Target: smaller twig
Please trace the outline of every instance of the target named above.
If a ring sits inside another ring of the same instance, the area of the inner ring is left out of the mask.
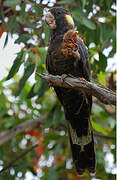
[[[38,145],[38,143],[37,143],[33,145],[27,149],[25,150],[27,151],[25,151],[21,154],[15,158],[11,161],[5,166],[4,167],[0,172],[1,173],[5,171],[13,166],[14,166],[15,162],[20,159],[22,158],[29,152],[33,149],[37,147]]]
[[[32,120],[28,120],[18,125],[10,130],[4,134],[5,135],[0,136],[0,145],[6,142],[11,139],[11,138],[19,133],[23,132],[24,131],[29,128],[33,128],[40,124],[42,124],[45,119],[46,119],[46,115],[44,116],[43,116],[40,118]]]
[[[97,137],[107,139],[116,140],[116,137],[114,136],[108,136],[103,134],[99,132],[93,132],[94,136]],[[67,126],[65,124],[61,123],[58,125],[65,129],[67,129]]]
[[[102,133],[97,132],[93,132],[94,136],[96,137],[108,139],[112,140],[116,140],[116,137],[112,136],[103,135]]]
[[[100,102],[98,100],[94,100],[94,104],[95,103],[99,106],[109,115],[115,119],[116,119],[116,113],[115,112],[111,112],[104,106],[106,105],[104,105]]]

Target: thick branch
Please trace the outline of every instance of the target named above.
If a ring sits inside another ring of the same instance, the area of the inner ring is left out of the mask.
[[[38,143],[37,143],[33,145],[27,149],[21,154],[15,158],[11,161],[5,166],[4,167],[0,172],[1,173],[6,170],[12,167],[16,162],[18,160],[22,158],[29,152],[33,149],[37,147],[38,145]]]
[[[50,74],[48,75],[44,74],[40,74],[36,73],[39,77],[44,79],[48,81],[52,86],[57,86],[66,88],[70,88],[80,91],[85,92],[91,95],[96,97],[98,99],[103,103],[105,104],[109,104],[116,105],[116,94],[111,90],[101,85],[97,85],[93,83],[87,81],[81,78],[69,77],[68,76],[63,79],[61,76],[55,76]]]
[[[27,121],[20,124],[10,130],[4,134],[5,135],[0,136],[0,145],[6,142],[11,139],[11,138],[19,133],[23,132],[24,131],[29,128],[33,128],[37,126],[37,125],[41,123],[42,124],[46,117],[47,116],[41,116],[43,117],[33,120],[27,120]]]

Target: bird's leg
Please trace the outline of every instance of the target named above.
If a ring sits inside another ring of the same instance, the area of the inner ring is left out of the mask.
[[[83,92],[83,98],[86,102],[86,104],[88,104],[88,100],[85,92]]]
[[[86,104],[88,104],[88,100],[85,92],[83,91],[82,90],[83,96],[83,100],[87,101],[86,102]],[[84,81],[85,81],[85,80],[82,76],[80,79]]]
[[[84,102],[84,98],[83,96],[83,100],[79,108],[78,107],[78,111],[74,114],[78,115],[79,114]]]
[[[76,113],[78,115],[79,114],[85,100],[87,105],[88,104],[88,100],[85,92],[83,91],[81,91],[83,96],[83,100],[80,106],[80,107]],[[84,80],[85,80],[83,77],[79,79]]]
[[[83,91],[81,91],[83,96],[83,103],[85,100],[87,105],[89,103],[85,92]],[[85,80],[84,77],[83,79]]]

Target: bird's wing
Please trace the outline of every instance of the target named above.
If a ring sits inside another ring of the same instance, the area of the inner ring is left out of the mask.
[[[46,67],[49,73],[51,74],[55,74],[54,68],[53,67],[51,63],[52,63],[51,56],[48,51],[46,59]],[[62,92],[60,87],[54,87],[54,89],[56,93],[58,98],[62,105],[63,105],[63,97]]]
[[[46,58],[46,68],[50,74],[54,74],[54,70],[52,64],[51,65],[52,60],[51,62],[51,57],[48,51]]]
[[[88,81],[90,78],[90,67],[89,63],[88,50],[87,48],[81,39],[79,38],[77,43],[78,45],[78,51],[80,55],[81,60],[80,58],[81,62],[82,60],[83,66],[83,70],[84,76]]]

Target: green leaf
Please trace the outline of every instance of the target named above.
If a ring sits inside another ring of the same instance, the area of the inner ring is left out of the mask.
[[[19,4],[20,4],[20,0],[5,0],[3,4],[5,6],[10,7],[14,7]]]
[[[100,29],[100,40],[104,41],[108,41],[107,40],[112,38],[112,32],[114,28],[108,24],[101,24]]]
[[[36,77],[36,83],[34,87],[34,93],[37,93],[40,88],[40,83],[41,79],[38,77]]]
[[[57,179],[57,175],[56,168],[55,166],[53,167],[51,167],[48,173],[48,175],[47,180],[51,180],[49,179],[53,180]]]
[[[103,72],[105,72],[105,68],[107,67],[107,58],[101,53],[99,53],[99,69]]]
[[[43,14],[43,9],[36,5],[34,5],[34,7],[35,11],[38,16],[42,16]]]
[[[34,91],[35,83],[30,90],[27,96],[28,99],[29,97],[29,99],[35,96],[36,94]]]
[[[46,135],[45,138],[45,142],[48,143],[50,141],[54,140],[58,140],[62,138],[63,138],[63,136],[56,134],[50,133]]]
[[[30,59],[33,59],[33,61],[36,65],[37,66],[41,64],[41,59],[39,54],[35,54],[31,52],[29,52],[29,55]]]
[[[82,8],[84,9],[85,8],[86,0],[82,0]]]
[[[20,81],[19,84],[18,90],[16,91],[15,96],[18,96],[22,90],[26,82],[26,81],[31,75],[34,71],[35,69],[35,64],[30,63],[32,64],[29,65],[25,68],[23,76]]]
[[[73,2],[70,2],[74,0],[61,0],[60,3],[62,5],[66,3],[71,4]]]
[[[82,22],[85,26],[92,30],[95,30],[96,29],[96,25],[92,22],[86,18],[84,17],[83,16]]]
[[[0,11],[0,20],[3,21],[4,21],[4,16],[2,11]]]
[[[18,44],[22,42],[23,43],[25,43],[31,38],[30,35],[26,34],[23,34],[19,36],[19,37],[15,42],[15,43],[19,43]]]
[[[50,34],[50,29],[49,29],[47,24],[45,22],[43,26],[44,28],[45,37],[44,41],[47,46],[48,42]]]
[[[10,16],[8,20],[7,26],[10,32],[14,32],[18,27],[19,26],[16,20],[16,17],[14,16]]]
[[[46,58],[46,54],[47,50],[46,51],[45,47],[41,47],[40,49],[39,47],[39,52],[41,53],[42,57],[42,59],[45,59]]]
[[[46,91],[48,87],[48,82],[44,80],[41,80],[40,83],[40,88],[39,86],[37,90],[35,89],[34,88],[34,92],[37,92],[38,96],[38,98],[42,97]]]
[[[25,19],[25,12],[26,4],[25,1],[22,5],[20,13],[20,19],[21,23],[24,23]]]
[[[73,7],[72,10],[73,10],[73,14],[79,18],[86,16],[85,15],[85,14],[82,10],[82,9],[77,7]]]
[[[3,109],[7,109],[6,108],[5,96],[2,94],[0,94],[0,105]]]
[[[105,86],[106,86],[106,77],[108,73],[109,72],[102,72],[104,73],[97,74],[98,80],[99,78],[99,83],[100,83]]]
[[[92,120],[92,125],[94,130],[101,133],[105,135],[107,135],[107,133],[100,125],[93,121]]]
[[[19,52],[15,60],[14,61],[14,62],[7,77],[6,80],[9,80],[10,79],[18,72],[19,68],[23,61],[22,59],[23,55],[23,51],[22,51],[20,52]]]
[[[107,39],[102,45],[101,51],[105,50],[104,49],[108,47],[111,42],[110,39]]]

